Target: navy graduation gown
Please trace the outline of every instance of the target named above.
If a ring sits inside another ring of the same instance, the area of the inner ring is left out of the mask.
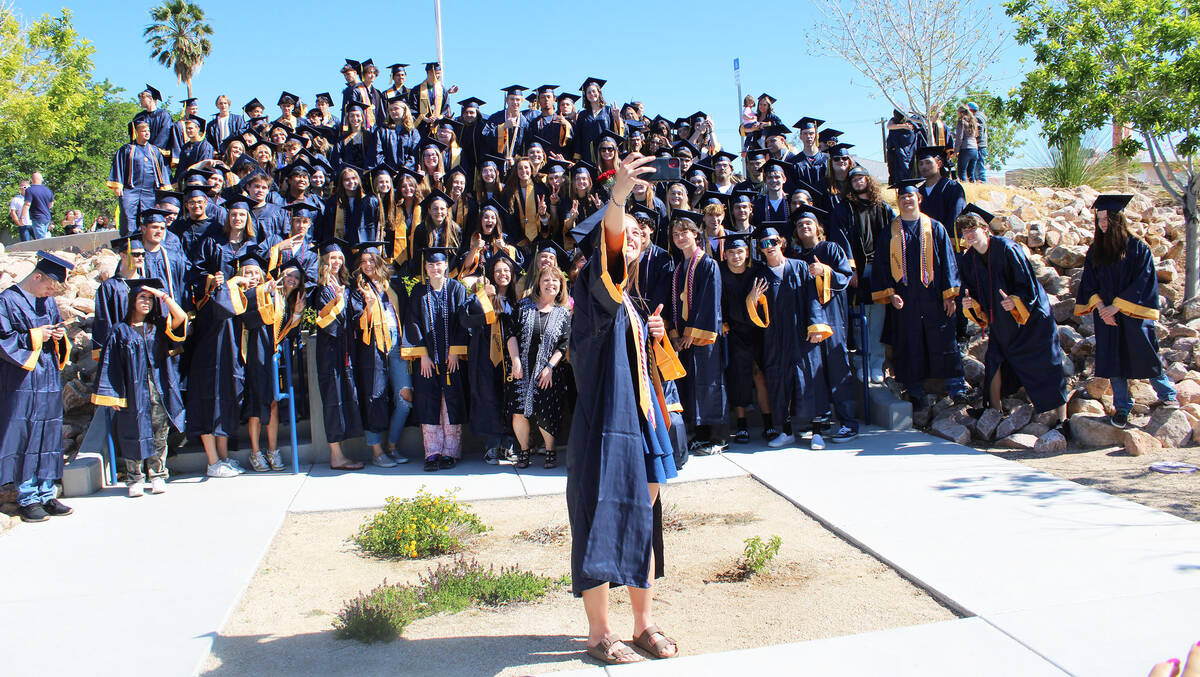
[[[283,300],[278,294],[268,291],[269,278],[261,287],[245,290],[246,310],[240,317],[240,346],[244,365],[245,385],[241,412],[244,418],[256,417],[265,422],[270,419],[270,406],[274,401],[274,387],[271,382],[277,378],[272,366],[275,346],[276,315],[283,313]]]
[[[154,381],[171,425],[180,433],[184,428],[184,408],[176,372],[170,368],[168,356],[173,343],[165,333],[165,322],[161,319],[155,322],[146,322],[141,329],[121,321],[112,327],[100,357],[93,404],[118,407],[113,416],[113,438],[118,453],[125,459],[142,460],[155,455],[154,431],[149,413],[152,407],[149,380]]]
[[[515,158],[524,155],[532,136],[528,117],[517,115],[517,126],[510,129],[506,127],[506,112],[502,110],[489,116],[484,122],[481,131],[482,146],[479,147],[483,154],[490,154],[505,158]]]
[[[610,253],[599,232],[594,253],[581,272],[572,292],[574,301],[570,347],[578,395],[569,437],[567,501],[572,535],[572,591],[576,595],[603,583],[649,588],[650,558],[654,551],[654,579],[664,575],[661,530],[661,501],[651,505],[647,488],[649,463],[668,463],[667,478],[675,475],[673,449],[658,377],[651,355],[651,345],[645,321],[625,292],[627,283],[621,247]]]
[[[138,229],[138,216],[142,210],[152,208],[156,202],[155,191],[171,182],[163,152],[152,144],[129,143],[122,147],[114,154],[107,183],[110,189],[121,189],[118,229],[121,235],[126,235]]]
[[[316,230],[315,241],[320,242],[339,236],[351,245],[361,242],[375,241],[377,234],[377,225],[374,219],[374,211],[371,206],[369,197],[346,197],[343,202],[336,194],[326,199],[324,212],[321,216],[321,221]],[[340,227],[337,222],[340,210],[342,221]]]
[[[106,345],[111,328],[123,321],[127,313],[129,296],[129,286],[124,278],[113,277],[101,283],[95,294],[94,301],[94,312],[92,330],[92,358],[98,361],[102,349]]]
[[[880,202],[874,205],[865,205],[854,200],[848,199],[841,202],[832,212],[827,230],[827,240],[838,244],[846,254],[858,278],[857,290],[850,293],[849,303],[859,305],[872,303],[872,272],[875,254],[875,244],[880,236],[880,232],[892,222],[896,215],[890,205]]]
[[[366,300],[356,288],[350,295],[350,322],[353,350],[353,363],[363,430],[381,433],[387,431],[393,411],[389,381],[389,353],[391,349],[391,339],[388,319],[393,323],[399,340],[403,324],[404,315],[400,299],[387,293],[390,289],[375,294],[378,305],[368,315]]]
[[[236,318],[244,312],[243,297],[240,291],[232,291],[228,282],[215,289],[197,310],[192,326],[194,338],[188,374],[188,386],[186,407],[188,435],[211,434],[226,438],[236,431],[240,421],[240,407],[244,385],[244,370],[240,352],[240,328]]]
[[[482,436],[498,436],[511,434],[511,418],[504,415],[504,385],[510,374],[511,365],[506,343],[511,333],[510,316],[514,309],[507,299],[499,295],[494,301],[482,290],[468,297],[468,301],[459,311],[459,322],[470,331],[469,354],[471,358],[467,364],[470,387],[470,429],[474,434]],[[492,361],[493,343],[498,342],[500,360],[496,365]],[[485,310],[484,302],[491,310],[491,320]]]
[[[432,377],[426,378],[421,373],[419,362],[413,365],[414,399],[414,411],[418,424],[439,425],[442,400],[445,399],[449,424],[462,424],[466,418],[466,362],[469,340],[467,330],[460,321],[460,312],[467,303],[469,295],[464,285],[452,278],[447,278],[440,292],[434,292],[426,282],[415,286],[407,309],[404,330],[402,354],[406,359],[417,360],[424,356],[432,360],[434,368]],[[451,354],[460,356],[458,368],[451,374],[448,369],[448,359]]]
[[[788,221],[788,200],[786,195],[781,196],[777,204],[772,204],[766,193],[758,195],[754,198],[751,222],[757,229],[762,223],[767,221],[782,222]],[[786,240],[788,235],[784,234]]]
[[[246,120],[242,115],[230,113],[223,123],[218,116],[213,116],[205,127],[205,140],[215,149],[220,149],[225,141],[232,136],[240,136],[246,127]]]
[[[749,266],[740,273],[735,273],[722,261],[721,268],[721,298],[726,360],[725,383],[728,402],[732,407],[748,407],[754,405],[754,371],[764,369],[763,352],[763,330],[752,322],[746,308],[746,299],[750,293],[755,274]]]
[[[63,466],[62,445],[62,418],[63,414],[61,369],[66,365],[71,347],[67,340],[53,341],[30,330],[62,321],[54,297],[34,298],[15,284],[0,292],[0,393],[4,393],[0,400],[0,485],[9,483],[18,484],[34,478],[41,481],[61,478]]]
[[[963,285],[978,306],[976,317],[986,323],[988,341],[983,382],[986,388],[999,369],[1001,373],[1002,396],[1011,395],[1023,386],[1038,412],[1055,409],[1066,401],[1066,384],[1057,327],[1047,296],[1021,246],[1007,239],[991,236],[987,253],[981,255],[971,247],[962,256],[961,276]],[[1014,312],[1003,310],[1001,290],[1018,305]]]
[[[188,268],[188,261],[181,252],[168,248],[165,241],[156,251],[147,251],[144,260],[144,273],[146,277],[160,280],[163,284],[163,290],[182,306],[184,305],[185,291]]]
[[[961,241],[961,236],[955,225],[955,221],[965,208],[967,203],[964,190],[959,182],[943,177],[931,188],[922,185],[920,189],[922,196],[920,211],[939,223],[943,225],[954,247],[955,252],[962,252],[966,245]]]
[[[893,224],[883,228],[876,244],[872,282],[873,296],[875,302],[889,304],[892,319],[890,336],[885,332],[885,342],[890,342],[896,359],[892,362],[898,379],[908,387],[918,386],[924,378],[951,378],[964,376],[955,334],[956,318],[946,315],[943,300],[957,297],[960,285],[956,256],[946,230],[937,222],[922,214],[919,220],[904,222],[898,217],[892,222],[899,225],[905,253],[903,269],[893,273],[890,263],[892,259]],[[925,272],[932,277],[927,286],[922,280],[922,246],[920,232],[926,222],[928,226],[929,248],[933,269]],[[890,308],[890,298],[893,293],[900,295],[904,304],[903,309]],[[901,259],[898,251],[894,258]]]
[[[724,363],[722,346],[719,341],[722,322],[721,309],[721,277],[718,265],[713,258],[698,250],[692,259],[681,261],[675,269],[672,281],[670,316],[672,337],[692,337],[692,346],[679,352],[679,358],[687,373],[678,383],[685,421],[693,425],[711,425],[723,423],[726,419],[726,401],[724,383]]]
[[[1098,377],[1147,378],[1161,375],[1162,367],[1158,352],[1159,348],[1154,325],[1159,316],[1158,287],[1153,258],[1149,247],[1143,240],[1130,236],[1123,259],[1109,265],[1097,265],[1094,243],[1087,255],[1077,293],[1075,315],[1093,313],[1096,341],[1095,372]],[[1117,325],[1111,326],[1103,322],[1096,308],[1100,303],[1117,306],[1120,311],[1115,317]]]
[[[261,242],[273,237],[280,239],[284,239],[290,236],[290,215],[280,206],[283,201],[277,194],[271,193],[279,202],[273,202],[269,199],[262,204],[251,208],[251,218],[254,225],[256,239]]]
[[[149,123],[150,131],[149,143],[159,149],[169,162],[173,162],[178,151],[183,143],[180,137],[178,128],[169,112],[163,108],[157,108],[153,112],[141,114]]]
[[[848,353],[848,315],[847,294],[850,277],[854,275],[849,260],[840,246],[828,241],[819,241],[812,249],[799,249],[797,258],[807,264],[819,262],[829,267],[829,272],[814,280],[819,300],[832,334],[820,344],[821,358],[821,370],[815,380],[818,393],[828,398],[823,404],[818,398],[817,406],[820,411],[823,405],[836,407],[839,419],[843,422],[854,419],[855,381],[851,374]]]
[[[188,257],[189,261],[195,261],[200,241],[209,238],[214,238],[223,230],[217,216],[210,216],[195,222],[188,217],[177,218],[169,227],[169,231],[177,236],[183,253]]]
[[[754,263],[754,278],[766,280],[768,287],[755,305],[750,304],[749,297],[744,300],[748,314],[755,325],[764,329],[764,370],[772,411],[783,417],[791,410],[793,421],[810,421],[817,412],[813,390],[815,377],[820,373],[820,345],[809,342],[809,331],[828,336],[831,331],[818,298],[814,279],[809,273],[807,264],[793,259],[785,259],[781,272],[777,273],[764,263]]]
[[[174,182],[179,183],[183,181],[184,176],[189,169],[203,160],[208,160],[214,157],[213,147],[205,140],[186,142],[180,150],[177,164],[175,165]]]
[[[598,165],[596,146],[602,133],[606,131],[612,131],[621,134],[621,124],[617,114],[612,107],[607,105],[602,108],[599,113],[593,113],[589,105],[585,105],[577,113],[574,128],[575,140],[574,151],[577,158],[590,162]]]
[[[889,185],[894,185],[897,180],[913,177],[914,156],[917,145],[917,134],[910,126],[899,129],[888,129],[886,140],[886,159],[889,175]]]
[[[405,131],[399,127],[381,126],[375,130],[375,143],[378,150],[378,158],[384,163],[396,168],[404,167],[415,171],[418,163],[417,152],[420,141],[420,136],[416,129]]]
[[[313,307],[319,309],[317,320],[316,363],[318,382],[321,394],[326,441],[336,443],[363,435],[362,422],[358,406],[353,364],[352,333],[349,320],[350,290],[345,287],[339,295],[328,284],[315,290]]]

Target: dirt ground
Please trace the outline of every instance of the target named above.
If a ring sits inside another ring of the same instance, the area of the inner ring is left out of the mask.
[[[662,495],[667,512],[666,552],[667,576],[656,585],[656,619],[679,643],[682,654],[691,655],[837,636],[952,619],[955,615],[878,561],[835,536],[786,501],[748,477],[668,486]],[[359,675],[517,675],[580,668],[597,663],[585,655],[586,624],[581,605],[565,587],[534,603],[430,617],[413,623],[394,642],[370,645],[334,638],[330,623],[344,601],[383,582],[414,582],[417,574],[439,561],[395,562],[363,557],[349,539],[372,511],[289,515],[231,619],[215,640],[203,673],[210,675],[354,674]],[[495,566],[514,565],[555,577],[570,573],[565,501],[561,495],[476,502],[470,506],[493,530],[471,542],[468,554]],[[780,534],[784,544],[770,570],[746,583],[712,582],[735,565],[747,537],[758,535],[765,539]],[[632,633],[628,595],[620,589],[612,594],[613,627],[624,636]],[[539,531],[537,539],[520,536],[520,531]],[[546,533],[561,533],[547,544]]]
[[[1200,521],[1200,471],[1189,474],[1166,474],[1153,471],[1148,467],[1154,462],[1180,461],[1200,466],[1200,448],[1166,448],[1151,454],[1135,457],[1128,454],[1120,447],[1084,450],[1072,448],[1064,452],[1046,453],[1000,449],[988,450],[999,456],[1020,462],[1059,477],[1193,521]]]

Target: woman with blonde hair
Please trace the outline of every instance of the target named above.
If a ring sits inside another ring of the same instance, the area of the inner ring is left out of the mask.
[[[342,441],[363,435],[356,390],[353,364],[352,329],[350,322],[351,291],[348,287],[349,276],[345,266],[344,241],[330,238],[319,245],[320,261],[317,286],[312,295],[313,307],[319,309],[315,323],[317,327],[316,352],[316,369],[322,404],[325,435],[330,447],[330,468],[337,470],[358,470],[365,466],[360,462],[352,461],[345,456],[341,447]]]
[[[536,170],[530,159],[526,157],[518,157],[514,161],[506,179],[504,191],[501,196],[500,202],[515,219],[515,230],[520,232],[520,244],[528,244],[537,239],[543,220],[548,221],[548,206],[549,190],[544,184],[534,179]]]
[[[512,415],[512,425],[518,444],[516,468],[529,467],[531,422],[538,427],[545,443],[546,454],[545,469],[557,466],[555,439],[560,433],[565,409],[568,368],[565,362],[571,331],[571,314],[569,309],[566,276],[556,264],[536,269],[529,285],[530,296],[513,311],[506,347],[512,364],[505,399],[506,410]]]
[[[360,410],[367,443],[372,449],[374,465],[387,468],[409,460],[396,450],[412,407],[413,391],[409,366],[401,356],[402,341],[401,330],[404,314],[400,299],[390,285],[392,269],[380,254],[383,242],[368,242],[355,247],[359,260],[351,301],[350,323],[354,332],[354,366]]]

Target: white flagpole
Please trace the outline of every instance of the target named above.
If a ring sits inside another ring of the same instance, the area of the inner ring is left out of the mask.
[[[434,0],[435,19],[436,27],[436,44],[437,60],[442,69],[442,86],[445,87],[446,78],[443,60],[443,46],[442,39],[441,16],[440,0]]]

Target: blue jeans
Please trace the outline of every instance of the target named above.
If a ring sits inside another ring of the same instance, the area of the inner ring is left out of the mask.
[[[32,224],[33,239],[42,239],[50,237],[49,231],[50,227],[50,222],[40,222],[34,221]]]
[[[980,146],[978,149],[978,157],[975,165],[974,180],[977,182],[986,182],[986,146]]]
[[[34,238],[32,225],[27,226],[23,225],[18,227],[19,237],[21,242],[32,241]]]
[[[959,151],[958,156],[958,168],[957,175],[959,181],[975,181],[976,166],[979,161],[979,157],[978,150],[974,148],[964,148]]]
[[[402,358],[398,340],[389,353],[389,378],[392,389],[394,408],[393,414],[389,425],[389,440],[394,446],[399,444],[404,428],[414,404],[403,399],[400,392],[406,389],[410,390],[410,396],[413,387],[410,362]]]
[[[46,503],[56,497],[56,487],[53,479],[40,480],[33,477],[20,483],[18,487],[18,505],[23,506]]]
[[[1116,377],[1110,377],[1110,382],[1113,392],[1114,408],[1119,412],[1127,413],[1132,409],[1133,400],[1129,392],[1128,379]],[[1166,402],[1174,402],[1176,398],[1176,391],[1173,385],[1164,373],[1158,376],[1147,379],[1161,401]]]

